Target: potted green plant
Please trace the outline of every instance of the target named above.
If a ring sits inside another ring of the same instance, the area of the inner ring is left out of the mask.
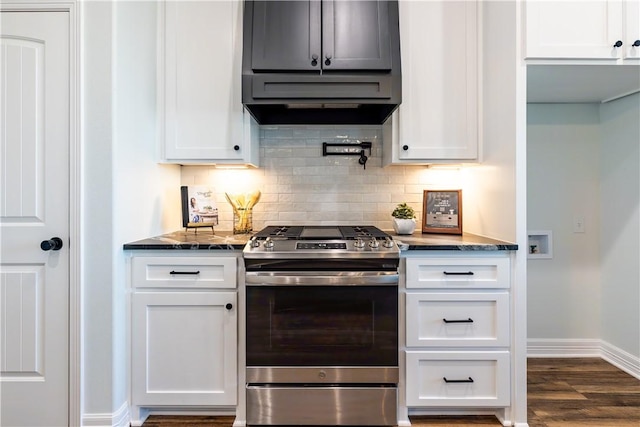
[[[396,233],[400,235],[405,235],[412,234],[414,231],[416,226],[415,213],[414,209],[406,203],[398,204],[392,213],[393,221],[393,227]]]

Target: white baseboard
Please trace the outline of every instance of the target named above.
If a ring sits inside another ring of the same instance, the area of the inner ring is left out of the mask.
[[[113,413],[104,413],[82,414],[82,426],[103,427],[128,427],[129,425],[130,416],[127,402],[125,402],[118,410]]]
[[[573,357],[597,357],[603,359],[622,370],[639,379],[640,379],[640,357],[635,356],[602,340],[596,339],[528,339],[527,343],[527,357],[531,358],[554,357],[568,358]]]
[[[640,379],[640,358],[635,356],[608,343],[603,342],[602,349],[602,358],[613,365],[635,377]]]

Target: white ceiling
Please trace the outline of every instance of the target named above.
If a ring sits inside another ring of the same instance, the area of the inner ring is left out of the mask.
[[[640,91],[640,65],[528,65],[527,70],[527,102],[532,103],[590,103],[606,101]]]

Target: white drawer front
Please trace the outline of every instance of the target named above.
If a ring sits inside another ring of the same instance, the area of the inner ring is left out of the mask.
[[[173,288],[177,287],[206,288],[235,288],[237,280],[236,274],[237,270],[237,259],[233,257],[208,258],[202,257],[133,257],[132,262],[132,283],[134,287]]]
[[[407,347],[424,346],[509,346],[509,303],[508,292],[500,293],[468,293],[460,294],[446,293],[408,293],[406,303],[406,333]]]
[[[510,278],[510,266],[508,258],[479,258],[462,257],[458,258],[406,258],[406,288],[509,288]]]
[[[508,406],[510,402],[510,383],[509,352],[422,352],[406,351],[406,390],[407,407],[442,407],[461,406],[470,407],[493,406]]]

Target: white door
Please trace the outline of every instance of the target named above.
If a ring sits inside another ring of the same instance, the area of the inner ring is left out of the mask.
[[[69,13],[65,12],[1,12],[0,104],[0,346],[0,426],[36,425],[41,426],[69,425],[69,410],[69,147],[70,125]],[[64,246],[58,250],[43,250],[40,243],[53,237],[60,237]]]

